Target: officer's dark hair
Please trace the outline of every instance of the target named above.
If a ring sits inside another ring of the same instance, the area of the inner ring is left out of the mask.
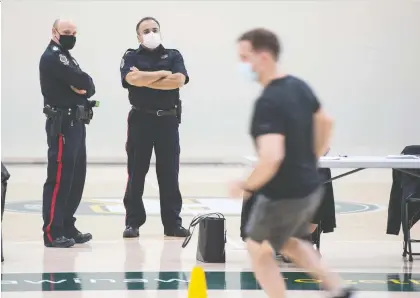
[[[248,41],[251,45],[254,50],[258,52],[259,51],[269,51],[277,61],[281,52],[281,47],[279,39],[276,34],[269,30],[262,28],[257,28],[244,33],[238,38],[238,42],[244,41]]]
[[[151,20],[157,23],[157,24],[160,30],[160,23],[153,17],[145,17],[143,18],[137,23],[136,28],[136,33],[138,33],[138,30],[140,26],[144,21],[148,21]]]

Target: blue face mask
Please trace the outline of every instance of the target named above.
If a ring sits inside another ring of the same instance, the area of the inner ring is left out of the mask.
[[[240,73],[247,79],[251,81],[255,81],[259,78],[258,77],[257,73],[252,70],[252,66],[250,63],[244,62],[240,62],[239,66],[238,67]]]

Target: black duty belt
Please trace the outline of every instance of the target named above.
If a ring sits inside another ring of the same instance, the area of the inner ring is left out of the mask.
[[[43,110],[44,114],[48,117],[58,116],[59,115],[65,119],[76,120],[84,120],[88,119],[87,111],[86,110],[84,105],[75,106],[71,107],[60,107],[54,106],[52,107],[48,105],[46,105]]]
[[[175,108],[167,110],[163,110],[159,109],[158,110],[154,109],[141,108],[133,106],[132,105],[132,109],[145,113],[150,114],[157,116],[176,116],[177,114],[177,112]]]

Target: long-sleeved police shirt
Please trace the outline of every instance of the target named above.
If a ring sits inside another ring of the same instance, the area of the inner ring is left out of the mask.
[[[41,90],[44,98],[44,105],[48,105],[60,108],[68,108],[73,107],[76,105],[82,105],[86,104],[88,98],[95,94],[95,86],[92,79],[87,73],[83,72],[76,61],[67,50],[65,50],[58,44],[53,41],[52,40],[41,57],[39,66]],[[74,92],[71,88],[71,86],[80,90],[87,90],[86,94],[81,95]]]

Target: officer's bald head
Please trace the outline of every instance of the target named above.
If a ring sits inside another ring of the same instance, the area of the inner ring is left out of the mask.
[[[54,37],[58,39],[60,35],[76,35],[77,31],[77,27],[76,26],[72,21],[68,20],[60,19],[56,19],[53,24],[52,33],[54,39]]]

